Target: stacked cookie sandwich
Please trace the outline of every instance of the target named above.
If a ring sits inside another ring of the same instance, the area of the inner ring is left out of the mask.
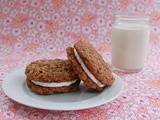
[[[91,89],[93,89],[97,91],[102,91],[105,87],[112,86],[115,80],[110,69],[108,64],[104,61],[102,57],[90,43],[83,40],[78,40],[74,45],[74,47],[68,47],[66,51],[67,51],[67,54],[68,60],[54,59],[56,60],[40,60],[33,62],[26,67],[25,73],[27,77],[26,82],[29,88],[33,91],[40,94],[50,94],[62,92],[67,92],[72,91],[78,88],[81,79],[87,87]]]

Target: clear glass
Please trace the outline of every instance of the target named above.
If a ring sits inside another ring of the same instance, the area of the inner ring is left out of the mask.
[[[141,71],[143,69],[146,58],[147,48],[150,36],[150,16],[148,15],[144,15],[126,14],[123,13],[119,14],[115,14],[114,16],[112,30],[112,48],[111,52],[112,58],[112,66],[117,70],[128,73],[133,73]]]

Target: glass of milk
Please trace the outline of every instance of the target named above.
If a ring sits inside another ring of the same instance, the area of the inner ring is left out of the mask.
[[[147,47],[149,42],[150,34],[150,16],[148,15],[144,15],[126,14],[115,14],[114,17],[113,21],[112,34],[112,48],[111,52],[112,58],[112,66],[116,69],[123,72],[131,73],[138,72],[143,69],[146,57]]]

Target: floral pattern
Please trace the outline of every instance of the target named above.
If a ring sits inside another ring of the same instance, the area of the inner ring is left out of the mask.
[[[96,119],[103,120],[127,120],[131,119],[148,120],[156,120],[160,119],[160,45],[160,1],[156,0],[0,0],[0,70],[0,119],[4,120],[11,119],[18,120],[41,119],[47,120],[51,119],[58,120],[91,120]],[[110,55],[111,42],[112,16],[114,12],[125,12],[124,11],[151,14],[151,32],[150,43],[148,49],[148,54],[145,68],[141,72],[134,74],[130,74],[116,73],[122,77],[125,88],[121,96],[120,96],[113,101],[109,103],[90,109],[75,111],[70,111],[66,112],[60,111],[50,111],[37,109],[25,106],[15,102],[8,98],[4,93],[1,86],[3,79],[12,71],[26,65],[30,62],[38,59],[47,58],[66,58],[65,50],[67,46],[72,46],[77,39],[85,39],[91,42],[103,56],[106,61],[110,63],[111,53]]]

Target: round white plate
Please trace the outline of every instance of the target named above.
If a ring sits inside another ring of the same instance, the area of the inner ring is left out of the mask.
[[[16,70],[9,74],[4,80],[2,84],[2,87],[5,94],[10,98],[17,102],[21,103],[21,104],[36,108],[44,109],[49,110],[64,110],[62,111],[71,110],[77,110],[90,108],[94,107],[107,103],[111,101],[117,97],[121,94],[123,90],[123,86],[122,81],[120,77],[114,74],[115,79],[116,79],[113,85],[110,87],[105,88],[103,92],[97,92],[89,90],[81,83],[79,89],[79,90],[72,92],[66,93],[62,93],[50,95],[40,95],[33,92],[27,87],[25,81],[26,77],[24,73],[25,69],[26,68],[23,68]]]

